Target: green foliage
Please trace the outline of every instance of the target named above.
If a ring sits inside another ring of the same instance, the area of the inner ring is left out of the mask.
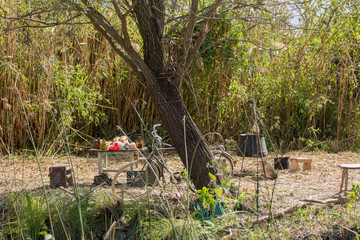
[[[334,149],[344,147],[339,145],[339,139],[346,138],[350,135],[356,140],[359,131],[358,122],[359,115],[358,111],[359,81],[358,68],[359,30],[358,23],[359,9],[346,2],[340,1],[334,1],[327,3],[318,0],[312,4],[304,3],[301,7],[307,9],[305,14],[299,18],[299,23],[304,29],[293,30],[285,26],[281,31],[275,30],[277,25],[267,26],[257,26],[246,32],[241,30],[247,25],[237,25],[236,21],[232,20],[233,28],[223,27],[224,31],[220,31],[215,26],[202,47],[208,52],[200,58],[205,62],[204,67],[199,69],[199,64],[194,65],[193,78],[198,80],[194,84],[196,91],[196,97],[189,96],[189,105],[196,99],[198,104],[199,120],[203,129],[219,131],[226,137],[236,137],[237,134],[247,132],[252,121],[252,117],[245,105],[246,99],[254,99],[265,121],[265,125],[276,142],[283,140],[288,143],[293,142],[298,147],[310,146],[310,142],[317,142],[321,139],[336,140],[338,146]],[[231,54],[232,61],[225,61],[226,57],[219,52],[227,46],[223,33],[229,39],[240,39],[244,37],[249,41],[228,41],[233,46]],[[358,145],[358,141],[354,140],[351,146]],[[319,10],[322,14],[313,14]],[[285,11],[283,16],[289,16]],[[308,30],[309,28],[316,29],[315,31]],[[332,150],[331,146],[325,149]],[[217,25],[222,24],[221,19]],[[324,21],[329,24],[324,26]],[[350,131],[351,127],[356,132]]]
[[[197,191],[198,196],[200,201],[202,202],[204,207],[209,208],[213,208],[215,203],[215,199],[216,197],[214,196],[215,192],[214,189],[203,187],[202,189],[198,190]]]
[[[82,235],[82,228],[86,236],[88,236],[92,227],[96,226],[97,222],[96,213],[97,215],[96,207],[96,203],[92,197],[90,192],[82,192],[80,197],[78,200],[76,197],[64,194],[51,204],[52,218],[56,239],[66,239],[69,237],[77,239],[81,239]]]
[[[93,191],[81,191],[79,200],[74,196],[59,191],[48,192],[49,210],[47,207],[44,194],[37,196],[29,192],[23,192],[11,194],[7,197],[5,219],[4,219],[7,224],[0,228],[6,239],[72,239],[81,239],[83,234],[81,229],[84,229],[84,235],[86,239],[90,238],[91,232],[95,234],[106,231],[111,223],[110,221],[118,220],[121,216],[123,209],[119,206],[109,201],[109,198],[98,196],[94,196]],[[53,237],[50,222],[51,221],[55,235]]]
[[[156,214],[153,213],[151,221],[144,221],[143,229],[144,233],[141,237],[146,239],[150,238],[157,239],[180,239],[178,238],[185,239],[199,239],[198,233],[196,231],[197,223],[185,219],[167,218],[160,217],[159,214],[156,218]]]
[[[38,239],[43,231],[50,231],[46,225],[46,221],[48,218],[48,213],[44,196],[36,197],[38,196],[33,196],[28,192],[21,192],[19,193],[15,193],[10,195],[8,199],[8,206],[10,207],[8,211],[9,220],[10,224],[8,229],[5,229],[4,233],[5,233],[13,238],[19,239],[21,238]]]
[[[54,69],[56,73],[54,77],[55,85],[56,83],[57,96],[60,100],[59,104],[59,108],[63,114],[62,118],[64,121],[64,125],[68,125],[70,126],[74,125],[74,121],[82,123],[93,123],[97,125],[101,123],[107,123],[107,117],[103,111],[97,107],[97,103],[103,101],[103,97],[100,93],[99,89],[86,84],[88,77],[85,72],[85,69],[81,66],[70,66],[63,68],[57,63]]]
[[[349,204],[353,204],[360,201],[360,184],[355,185],[354,183],[352,186],[353,187],[352,191],[348,192],[349,195],[348,199],[350,200]]]

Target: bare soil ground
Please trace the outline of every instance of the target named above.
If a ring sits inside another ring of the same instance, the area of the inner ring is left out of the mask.
[[[296,171],[282,170],[278,172],[278,178],[275,180],[263,177],[258,158],[244,158],[233,155],[237,161],[232,182],[239,187],[240,191],[249,194],[253,194],[258,187],[262,203],[269,203],[275,185],[273,203],[274,209],[282,209],[300,202],[305,199],[312,199],[323,200],[331,197],[339,192],[341,176],[341,169],[337,166],[340,164],[360,164],[360,153],[348,152],[333,153],[315,152],[305,152],[297,151],[286,154],[292,157],[304,157],[312,159],[312,171]],[[33,158],[0,156],[0,196],[13,191],[17,191],[25,189],[31,190],[42,187],[43,183],[48,187],[50,183],[49,176],[49,167],[58,164],[62,164],[72,162],[78,183],[82,186],[93,186],[94,178],[98,173],[98,161],[96,156],[78,157],[79,156],[67,157],[43,157],[38,161]],[[179,159],[174,153],[167,157],[169,168],[173,171],[181,171],[183,166]],[[349,173],[349,186],[360,183],[360,170],[351,170]],[[121,165],[121,161],[114,159],[109,159],[109,167],[116,169]],[[273,165],[273,159],[271,155],[265,158],[269,164]],[[103,189],[109,191],[109,187],[103,187]],[[261,173],[257,178],[257,172]]]

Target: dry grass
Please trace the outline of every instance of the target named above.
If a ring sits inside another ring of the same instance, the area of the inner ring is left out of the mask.
[[[321,200],[329,198],[339,191],[341,175],[341,170],[337,165],[345,163],[360,163],[360,153],[344,152],[332,154],[321,152],[297,152],[289,152],[289,156],[308,157],[313,159],[311,171],[299,171],[293,172],[286,170],[279,171],[278,177],[276,183],[273,205],[275,209],[281,209],[297,203],[304,199],[316,199]],[[34,159],[13,156],[10,160],[8,157],[1,157],[0,192],[1,195],[11,191],[18,191],[24,189],[29,189],[40,188],[42,185],[38,165]],[[236,156],[237,162],[234,173],[233,183],[240,188],[240,191],[248,194],[255,193],[257,186],[256,174],[257,170],[257,158],[248,158],[244,159]],[[73,156],[71,160],[73,164],[76,177],[79,184],[85,186],[91,186],[96,175],[98,174],[97,161],[97,157],[79,157]],[[54,158],[42,157],[40,161],[41,171],[45,180],[45,185],[49,185],[50,181],[48,176],[49,168],[53,165],[63,163],[68,163],[67,157],[60,157]],[[261,202],[269,203],[274,184],[274,180],[266,179],[261,174],[259,183],[260,195]],[[171,171],[182,171],[182,164],[177,156],[172,155],[168,158],[168,164]],[[349,172],[350,183],[360,184],[360,179],[359,170],[354,170]],[[121,165],[120,161],[110,159],[109,166],[115,168]],[[243,170],[241,173],[241,164],[243,160]],[[268,156],[267,158],[270,164],[272,162]]]
[[[256,219],[255,192],[259,183],[259,206],[258,212],[260,216],[269,214],[268,208],[274,184],[274,180],[262,177],[262,171],[257,165],[257,158],[245,158],[235,156],[237,163],[235,167],[235,175],[232,181],[246,195],[244,203],[253,213],[234,215],[230,214],[220,219],[218,228],[222,229],[216,236],[223,236],[232,232],[233,236],[250,239],[265,235],[269,237],[282,239],[291,238],[301,239],[310,236],[317,240],[323,235],[338,234],[338,229],[348,226],[352,229],[356,221],[360,220],[353,214],[357,211],[357,205],[350,207],[335,206],[331,208],[327,208],[320,206],[299,210],[288,218],[277,221],[268,228],[264,227],[254,228],[243,226],[239,227],[226,228],[226,224],[236,226],[239,222]],[[301,171],[291,172],[287,170],[279,171],[272,205],[273,212],[277,212],[286,208],[297,204],[306,199],[326,200],[339,192],[341,174],[341,170],[337,165],[345,163],[360,163],[360,153],[342,152],[335,154],[320,152],[306,152],[296,151],[287,154],[294,157],[308,157],[313,159],[311,171]],[[5,197],[8,193],[26,189],[34,191],[40,190],[42,186],[39,168],[36,160],[31,157],[14,156],[10,158],[3,156],[0,160],[1,167],[0,180],[0,195]],[[98,175],[97,156],[85,157],[73,156],[71,159],[79,185],[86,190],[93,186],[94,177]],[[170,185],[161,194],[153,197],[156,206],[156,201],[167,201],[164,199],[171,199],[171,206],[182,216],[188,210],[176,200],[176,189]],[[51,165],[68,163],[68,157],[59,157],[54,158],[40,157],[41,172],[44,177],[45,185],[49,187],[50,181],[48,175]],[[167,156],[167,162],[171,171],[182,171],[182,163],[176,155],[171,154]],[[350,183],[359,184],[360,180],[359,170],[352,170],[350,174]],[[110,187],[104,186],[96,189],[93,193],[102,197],[104,193],[110,193]],[[122,163],[114,159],[110,159],[108,167],[115,168],[119,167]],[[259,180],[255,177],[259,168],[260,170]],[[271,155],[266,158],[272,166]],[[192,195],[189,199],[192,203],[196,196]],[[72,191],[72,187],[67,188]],[[243,167],[241,172],[242,162]]]

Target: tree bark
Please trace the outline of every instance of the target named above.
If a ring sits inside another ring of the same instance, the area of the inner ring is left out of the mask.
[[[177,76],[182,75],[183,68],[176,68],[172,66],[166,66],[162,39],[165,25],[164,8],[164,0],[139,0],[134,6],[134,10],[136,17],[139,30],[143,40],[144,52],[144,61],[148,68],[152,71],[152,75],[145,75],[145,82],[150,95],[174,144],[183,163],[187,168],[191,179],[194,183],[196,188],[200,189],[204,186],[209,186],[211,180],[209,173],[216,175],[216,169],[211,166],[212,155],[200,132],[191,117],[184,103],[179,89],[174,83]]]
[[[187,168],[190,178],[194,183],[196,188],[200,189],[205,186],[208,187],[211,180],[209,173],[216,175],[216,171],[215,167],[211,165],[212,155],[201,133],[196,126],[189,113],[185,105],[178,89],[168,78],[157,78],[159,90],[155,90],[154,85],[148,86],[149,92],[155,104],[165,126],[170,136],[176,147],[178,153],[184,165]]]

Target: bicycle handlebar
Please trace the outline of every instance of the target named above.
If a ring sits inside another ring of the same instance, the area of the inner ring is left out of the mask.
[[[157,127],[161,126],[161,124],[156,124],[153,126],[153,130],[152,135],[155,137],[159,137],[157,134],[156,126]]]
[[[156,127],[158,127],[162,125],[160,124],[155,124],[153,127],[153,129],[152,134],[155,139],[156,139],[156,141],[159,145],[160,146],[174,147],[170,144],[162,142],[162,137],[160,137],[157,133]]]
[[[154,138],[158,139],[159,137],[161,141],[161,137],[157,134],[157,132],[156,128],[161,126],[161,124],[155,124],[153,127],[153,131],[151,133],[154,137]]]

